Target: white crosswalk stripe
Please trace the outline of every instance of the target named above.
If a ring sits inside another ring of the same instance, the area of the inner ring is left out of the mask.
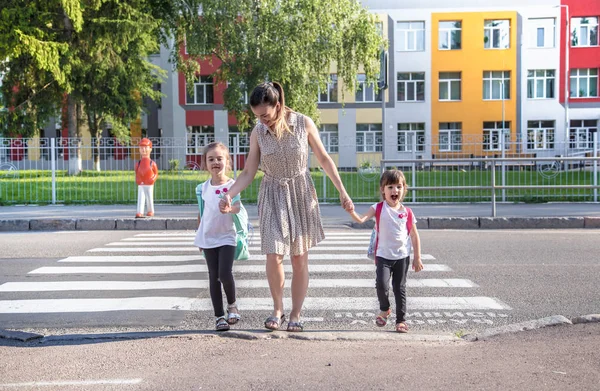
[[[68,257],[58,261],[56,266],[44,266],[27,272],[35,281],[11,281],[0,285],[0,292],[14,297],[19,294],[38,295],[35,299],[0,300],[0,314],[38,314],[122,311],[212,311],[212,305],[208,295],[207,269],[202,256],[193,244],[194,232],[167,232],[163,233],[143,233],[88,250],[89,255]],[[339,232],[326,232],[327,240],[310,250],[309,273],[309,296],[305,301],[303,311],[308,312],[306,320],[323,321],[322,317],[310,317],[310,311],[375,311],[378,307],[375,289],[375,264],[365,256],[371,230]],[[235,262],[236,288],[246,294],[238,296],[238,305],[246,311],[271,311],[272,305],[265,273],[265,256],[260,254],[260,236],[255,234],[252,241],[250,260]],[[427,295],[420,297],[409,294],[407,301],[410,311],[458,310],[464,311],[511,310],[509,306],[496,298],[472,295],[460,296]],[[448,266],[438,262],[432,254],[423,254],[422,258],[425,262],[424,273],[409,272],[407,287],[422,290],[434,288],[456,290],[478,288],[477,284],[468,279],[449,278],[454,271]],[[287,260],[283,265],[286,273],[293,271]],[[169,255],[175,252],[194,252],[190,255]],[[290,299],[286,298],[284,305],[291,309]],[[329,297],[331,289],[335,289],[336,297]],[[285,286],[290,287],[291,281],[286,279]],[[435,278],[431,273],[444,273]],[[141,297],[130,297],[138,292]],[[349,296],[360,293],[365,296]],[[97,297],[105,294],[110,297]]]

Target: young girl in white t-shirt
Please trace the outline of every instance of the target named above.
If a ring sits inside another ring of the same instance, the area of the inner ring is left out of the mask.
[[[241,201],[237,198],[222,214],[219,208],[219,201],[228,191],[235,182],[225,174],[231,167],[231,158],[227,147],[218,141],[206,146],[204,150],[205,165],[212,177],[202,184],[203,213],[198,216],[199,225],[194,243],[205,256],[209,277],[209,289],[216,319],[216,331],[228,331],[230,326],[238,322],[240,317],[236,302],[236,294],[235,283],[232,271],[236,246],[236,232],[231,214],[240,212]],[[227,303],[227,316],[225,316],[221,287],[225,292]]]
[[[380,189],[383,200],[378,209],[378,204],[373,204],[364,216],[360,216],[353,210],[349,212],[355,222],[362,223],[376,216],[378,210],[380,210],[377,245],[375,249],[376,273],[376,288],[381,312],[376,319],[376,324],[381,327],[385,326],[391,313],[389,298],[389,281],[391,276],[393,290],[396,302],[396,331],[400,333],[408,333],[408,327],[406,323],[406,281],[410,259],[411,246],[413,250],[414,256],[412,268],[416,273],[422,270],[420,238],[416,225],[416,219],[409,208],[405,207],[402,202],[407,192],[407,186],[404,174],[399,170],[387,170],[382,175],[380,181]]]

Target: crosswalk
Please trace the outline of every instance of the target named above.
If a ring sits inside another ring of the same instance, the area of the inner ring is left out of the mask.
[[[0,285],[0,315],[108,313],[124,311],[191,311],[212,313],[212,306],[208,292],[207,268],[202,257],[193,245],[194,232],[166,232],[162,233],[139,233],[127,238],[88,250],[86,255],[68,257],[57,261],[55,265],[40,267],[29,271],[23,281],[11,281]],[[309,262],[310,279],[308,296],[305,301],[303,311],[307,318],[319,321],[344,317],[348,314],[377,312],[378,306],[374,287],[375,265],[365,256],[371,232],[334,230],[326,232],[326,240],[310,251]],[[423,254],[424,270],[420,274],[410,273],[407,285],[409,290],[407,304],[410,313],[419,317],[424,313],[437,314],[443,318],[443,310],[455,315],[461,311],[486,315],[492,313],[501,315],[512,309],[497,298],[467,293],[480,287],[474,282],[460,277],[447,265],[439,263],[432,254]],[[248,261],[237,261],[234,266],[239,307],[247,314],[253,311],[264,313],[273,309],[265,274],[264,256],[260,254],[260,238],[255,234],[250,248],[251,256]],[[287,292],[284,306],[291,309],[291,301]],[[287,273],[291,272],[291,266],[287,260],[283,266]],[[461,295],[452,295],[453,290],[459,291]],[[286,280],[286,288],[292,281]],[[11,299],[2,299],[9,294]]]

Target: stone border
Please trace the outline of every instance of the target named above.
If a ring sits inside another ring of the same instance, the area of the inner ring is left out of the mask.
[[[479,333],[467,334],[459,338],[453,334],[400,334],[392,331],[386,332],[360,331],[335,331],[319,330],[294,333],[283,331],[270,332],[263,330],[232,330],[224,332],[219,332],[208,330],[191,331],[187,330],[134,332],[91,334],[45,335],[14,330],[0,329],[0,338],[25,342],[36,340],[40,343],[62,341],[103,340],[129,340],[156,337],[170,338],[187,337],[194,335],[201,337],[214,337],[233,338],[249,340],[290,339],[313,341],[365,341],[382,340],[412,342],[425,342],[450,343],[483,341],[498,335],[532,330],[559,325],[572,325],[586,323],[600,323],[600,314],[589,314],[569,319],[561,315],[557,315],[493,328],[486,329]]]
[[[128,218],[83,218],[79,219],[62,219],[0,220],[0,232],[33,231],[88,230],[195,230],[197,226],[197,218],[146,218],[142,219]],[[486,229],[600,229],[600,217],[463,217],[423,217],[418,219],[418,229],[458,229],[463,230]],[[349,227],[356,229],[372,229],[374,225],[373,220],[360,224],[353,222],[340,222],[336,224],[324,224],[329,228]],[[253,228],[259,229],[256,223]]]
[[[571,325],[585,323],[600,323],[600,314],[590,314],[569,319],[561,315],[556,315],[535,320],[528,321],[506,325],[494,328],[488,328],[479,333],[467,334],[461,337],[463,340],[471,342],[487,340],[492,337],[505,334],[538,329],[558,325]]]

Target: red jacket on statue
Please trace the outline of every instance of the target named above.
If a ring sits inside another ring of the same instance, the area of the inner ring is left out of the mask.
[[[136,165],[135,169],[136,175],[136,181],[137,185],[153,185],[158,177],[158,169],[156,163],[148,157],[142,157],[140,161]]]

